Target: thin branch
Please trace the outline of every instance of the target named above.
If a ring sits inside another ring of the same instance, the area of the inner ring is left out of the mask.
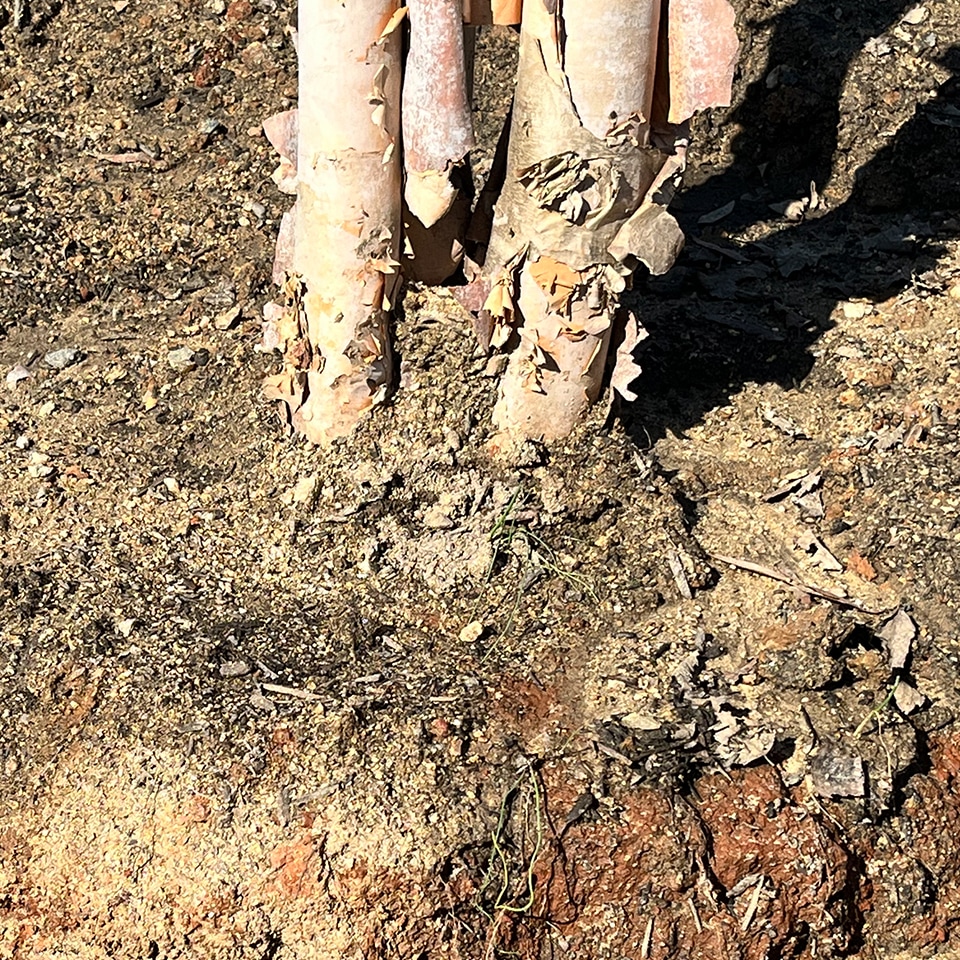
[[[774,568],[745,559],[732,557],[727,555],[710,553],[711,558],[737,568],[771,578],[791,586],[811,596],[827,600],[836,604],[853,608],[870,615],[881,615],[887,611],[867,608],[860,600],[847,597],[837,592],[806,583],[793,576],[782,572]]]

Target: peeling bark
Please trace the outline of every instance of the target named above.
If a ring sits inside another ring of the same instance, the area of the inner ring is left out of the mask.
[[[733,69],[727,55],[735,38],[724,0],[707,0],[711,16],[689,17],[690,0],[661,5],[661,0],[610,0],[601,7],[591,0],[524,0],[520,60],[505,187],[497,205],[486,270],[493,287],[485,305],[492,345],[512,349],[494,416],[499,430],[529,438],[554,438],[567,435],[600,392],[621,293],[638,262],[657,275],[670,269],[684,242],[679,226],[666,209],[684,167],[686,132],[684,125],[654,126],[655,105],[665,104],[664,120],[684,119],[680,105],[716,103],[728,96]],[[625,344],[638,342],[644,332],[637,326],[616,332],[618,368],[611,381],[624,396],[639,370]],[[685,66],[686,53],[672,63],[659,38],[676,33],[689,51],[703,48],[719,59]],[[659,47],[661,68],[683,92],[675,104],[657,91]],[[724,29],[723,36],[701,45],[698,29]],[[669,10],[669,19],[661,24],[662,9]]]
[[[396,28],[403,15],[397,0],[373,0],[347,5],[329,0],[314,0],[299,6],[299,129],[297,139],[297,203],[287,228],[293,235],[293,274],[285,286],[285,314],[275,329],[284,357],[284,372],[265,381],[264,395],[286,403],[293,427],[313,442],[324,444],[351,431],[362,414],[385,398],[393,370],[387,324],[399,278],[400,172],[398,149],[400,89],[400,38]]]
[[[683,123],[697,112],[715,106],[729,106],[732,82],[739,46],[735,29],[735,12],[726,0],[669,0],[666,44],[660,46],[659,55],[666,68],[666,77],[658,83],[657,95],[661,105],[655,112],[655,123],[660,113],[671,124]]]

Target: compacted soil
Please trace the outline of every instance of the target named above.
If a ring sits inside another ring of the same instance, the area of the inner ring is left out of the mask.
[[[953,0],[737,0],[742,57],[733,107],[700,119],[687,188],[676,202],[688,249],[668,276],[636,279],[634,296],[648,330],[636,403],[598,411],[569,441],[499,461],[488,453],[498,365],[477,351],[469,316],[448,290],[408,287],[395,330],[401,373],[390,404],[330,451],[305,447],[260,394],[260,382],[279,365],[260,340],[278,221],[289,201],[269,179],[276,162],[259,123],[296,102],[290,10],[272,0],[76,0],[30,4],[0,0],[0,650],[0,957],[419,958],[907,958],[956,956],[960,924],[960,480],[960,177],[960,12]],[[507,106],[515,36],[495,29],[479,38],[477,117],[488,155]]]

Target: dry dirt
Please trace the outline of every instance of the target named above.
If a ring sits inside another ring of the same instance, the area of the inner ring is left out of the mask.
[[[594,419],[566,444],[527,447],[520,463],[497,463],[486,454],[496,382],[473,344],[469,317],[445,291],[409,289],[396,328],[402,375],[390,406],[327,453],[302,446],[258,393],[277,361],[258,346],[277,226],[286,201],[268,179],[275,162],[258,124],[296,98],[288,9],[271,0],[4,2],[0,21],[0,430],[0,957],[414,958],[906,958],[955,956],[960,927],[960,745],[956,707],[960,666],[960,436],[960,229],[959,11],[951,0],[911,4],[886,0],[737,0],[743,55],[733,108],[702,119],[687,191],[677,201],[689,248],[669,276],[636,281],[647,329],[639,402]],[[482,37],[480,127],[493,136],[513,45],[507,32]],[[787,220],[782,205],[807,198],[803,220]]]

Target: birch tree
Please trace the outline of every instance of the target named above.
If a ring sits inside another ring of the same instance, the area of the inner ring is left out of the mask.
[[[465,163],[475,144],[470,99],[468,62],[473,52],[465,46],[461,0],[407,0],[409,36],[403,83],[402,112],[405,218],[406,238],[404,268],[408,278],[436,284],[442,282],[456,270],[463,252],[462,240],[470,214],[470,193],[459,188],[459,182],[470,176]]]
[[[266,381],[265,396],[285,402],[294,428],[313,442],[324,444],[353,430],[359,418],[387,395],[393,372],[388,319],[399,284],[400,225],[400,155],[398,147],[401,80],[400,34],[396,29],[403,14],[397,0],[368,0],[348,4],[327,0],[307,0],[299,5],[299,93],[296,158],[296,205],[286,227],[293,249],[290,275],[283,288],[285,300],[275,339],[284,356],[284,371]]]
[[[566,436],[600,392],[612,336],[618,334],[619,350],[612,383],[629,399],[635,398],[628,386],[639,372],[631,352],[644,334],[637,318],[622,315],[620,296],[639,262],[658,275],[671,268],[683,244],[682,232],[666,209],[684,167],[688,133],[686,122],[696,110],[728,102],[737,47],[733,12],[725,0],[524,0],[518,74],[508,158],[508,174],[497,208],[485,268],[493,286],[485,306],[491,343],[511,354],[493,419],[502,431],[533,439]]]

